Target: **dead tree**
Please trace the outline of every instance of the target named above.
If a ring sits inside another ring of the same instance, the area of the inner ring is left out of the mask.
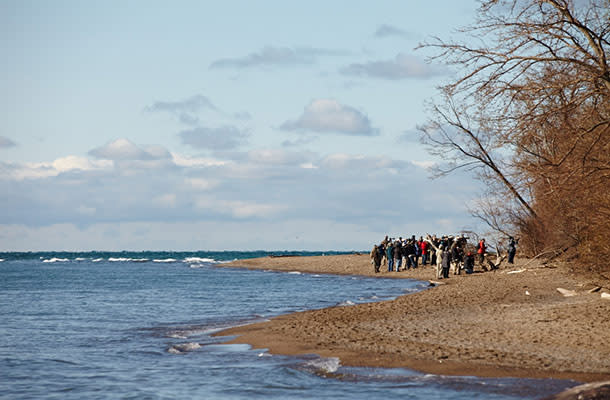
[[[436,171],[439,176],[462,168],[472,170],[491,187],[478,214],[496,230],[507,221],[537,241],[539,237],[566,238],[567,245],[588,252],[583,243],[590,243],[591,231],[586,227],[592,223],[608,227],[610,204],[607,194],[610,183],[610,72],[608,57],[610,30],[610,0],[573,1],[569,0],[483,0],[475,24],[462,30],[470,38],[468,42],[449,42],[436,38],[420,46],[438,51],[432,59],[456,67],[459,75],[455,81],[440,88],[443,101],[430,105],[432,119],[421,129],[422,139],[432,154],[441,155],[447,162]],[[588,188],[582,193],[573,193],[575,185]],[[596,206],[595,216],[581,211]],[[575,202],[581,204],[576,210],[569,205]],[[538,243],[543,248],[549,243]]]

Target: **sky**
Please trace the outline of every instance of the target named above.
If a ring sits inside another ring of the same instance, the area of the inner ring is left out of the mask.
[[[0,1],[0,159],[0,251],[69,250],[367,250],[386,235],[453,234],[461,230],[480,228],[465,209],[476,198],[478,183],[464,173],[431,181],[428,167],[443,161],[430,156],[419,142],[417,127],[428,120],[425,103],[438,97],[437,87],[456,73],[445,66],[426,62],[430,49],[414,49],[430,37],[458,38],[457,28],[473,23],[477,4],[474,0],[286,1],[16,1]]]

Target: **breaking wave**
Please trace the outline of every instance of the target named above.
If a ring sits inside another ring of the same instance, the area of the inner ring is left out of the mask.
[[[167,352],[171,354],[184,354],[198,349],[201,348],[201,344],[194,342],[188,342],[190,343],[185,343],[173,345],[168,348]]]
[[[328,358],[320,358],[308,361],[304,365],[305,369],[313,370],[315,373],[330,374],[335,373],[341,366],[340,359],[336,357],[332,357]]]

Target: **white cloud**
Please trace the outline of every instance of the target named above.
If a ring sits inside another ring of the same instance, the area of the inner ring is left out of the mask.
[[[113,165],[112,161],[108,160],[91,160],[87,158],[78,156],[73,156],[68,156],[57,159],[50,164],[55,170],[59,172],[63,172],[73,170],[84,170],[82,171],[93,170],[111,168]]]
[[[392,80],[410,79],[411,78],[425,79],[440,75],[446,74],[446,70],[441,67],[428,64],[419,58],[405,53],[399,53],[395,58],[390,60],[374,61],[366,63],[354,63],[343,68],[339,71],[345,75],[365,76],[369,77]]]
[[[428,170],[438,165],[438,163],[434,161],[428,160],[419,161],[415,160],[411,162],[413,163],[413,164],[426,170]]]
[[[300,163],[300,167],[304,169],[316,169],[320,168],[312,163],[302,163],[301,165]]]
[[[220,183],[216,180],[207,179],[199,178],[189,178],[184,181],[188,184],[187,185],[197,190],[208,190],[212,189]]]
[[[110,160],[70,156],[37,165],[0,164],[0,192],[5,193],[0,211],[0,232],[3,225],[19,224],[27,226],[30,233],[40,239],[44,227],[73,225],[87,231],[91,226],[106,226],[126,235],[130,232],[125,226],[164,226],[170,223],[211,223],[239,230],[239,224],[259,224],[261,233],[272,227],[293,236],[289,240],[275,232],[268,233],[283,243],[295,243],[294,236],[309,237],[308,246],[319,245],[320,226],[351,226],[359,232],[378,232],[393,229],[416,233],[415,226],[425,231],[459,230],[469,218],[462,203],[473,195],[471,181],[453,177],[441,185],[428,181],[421,162],[394,160],[388,157],[344,153],[324,154],[288,151],[281,149],[257,149],[247,152],[227,154],[227,159],[210,158],[173,154],[166,160],[165,149],[159,146],[139,146],[129,142],[127,154],[145,152],[152,160]],[[76,243],[85,248],[83,239],[70,232],[68,245],[53,248],[64,248]],[[360,233],[360,242],[378,240],[368,234]],[[122,237],[127,244],[122,248],[135,248],[134,239]],[[318,220],[318,226],[297,224],[297,221]],[[268,247],[265,240],[250,237],[261,247]],[[102,248],[91,237],[89,247]],[[104,243],[117,243],[114,237],[106,237]],[[156,243],[162,243],[163,235],[157,231]],[[109,147],[121,155],[122,146]],[[37,179],[14,179],[28,175]],[[222,234],[230,234],[229,228],[222,228]],[[328,243],[338,243],[327,234]],[[245,241],[239,246],[254,246]]]
[[[306,153],[290,152],[278,149],[258,149],[247,152],[247,159],[253,163],[281,165],[293,164],[299,164],[305,161],[307,157]]]
[[[127,139],[121,138],[110,142],[103,146],[94,149],[89,152],[89,154],[99,159],[103,159],[119,161],[134,160],[146,161],[147,160],[153,160],[170,159],[170,154],[166,149],[161,146],[147,146],[139,147]]]
[[[230,161],[224,160],[220,160],[215,158],[207,157],[193,157],[181,154],[175,153],[171,154],[173,161],[173,163],[178,166],[187,168],[208,167],[212,167],[225,166],[232,163]]]
[[[318,99],[311,102],[304,110],[303,114],[297,119],[293,121],[287,121],[282,124],[280,129],[287,131],[308,131],[354,135],[370,136],[378,134],[378,130],[373,128],[370,121],[367,116],[360,111],[352,107],[340,103],[335,100],[329,99]]]
[[[92,160],[82,157],[72,155],[59,158],[51,162],[25,163],[20,164],[16,163],[0,163],[0,169],[2,172],[0,179],[14,180],[19,181],[27,179],[38,179],[58,176],[61,173],[72,171],[88,171],[110,169],[114,166],[112,160]]]

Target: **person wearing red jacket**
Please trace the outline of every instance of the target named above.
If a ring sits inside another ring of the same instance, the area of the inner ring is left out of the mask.
[[[484,262],[486,250],[485,240],[483,237],[479,242],[479,243],[477,247],[477,252],[480,265],[484,265]]]
[[[423,240],[422,236],[418,242],[419,248],[420,246],[422,261],[422,266],[426,266],[428,259],[428,253],[429,245],[427,241]]]

